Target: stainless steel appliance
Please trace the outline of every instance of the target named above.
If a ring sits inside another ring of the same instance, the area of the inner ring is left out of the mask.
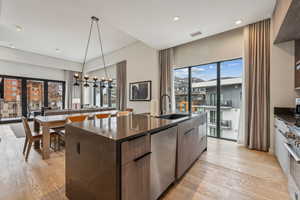
[[[177,126],[175,127],[169,128],[156,134],[155,133],[151,135],[151,147],[152,155],[151,153],[150,178],[151,185],[150,188],[150,200],[154,200],[158,199],[161,194],[175,181],[176,152],[177,132]]]
[[[295,112],[296,117],[300,117],[300,98],[296,98],[296,102],[294,103],[296,103],[296,107]]]
[[[289,169],[289,188],[291,196],[293,200],[298,200],[300,197],[300,128],[295,126],[291,127],[290,128],[291,132],[287,143],[284,144],[285,147],[289,154],[289,162],[290,160]]]

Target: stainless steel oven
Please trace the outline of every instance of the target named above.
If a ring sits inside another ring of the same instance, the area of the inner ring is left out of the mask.
[[[296,140],[289,143],[284,143],[284,145],[287,150],[289,154],[290,165],[289,176],[288,175],[289,181],[289,193],[293,200],[299,200],[300,198],[300,194],[299,190],[300,186],[300,151],[299,144],[300,144],[298,140]]]

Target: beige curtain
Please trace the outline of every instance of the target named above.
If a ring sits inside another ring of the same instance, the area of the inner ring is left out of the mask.
[[[270,55],[270,20],[266,20],[249,25],[247,30],[248,40],[245,44],[249,46],[246,47],[245,63],[246,77],[246,102],[245,111],[247,122],[247,128],[245,134],[245,143],[248,148],[263,151],[268,151],[269,149],[270,138],[269,134],[269,111],[270,97],[269,93]]]
[[[66,84],[65,86],[66,88],[66,96],[65,100],[66,104],[65,103],[65,108],[72,109],[72,102],[73,98],[81,99],[80,100],[81,103],[82,101],[82,95],[81,97],[82,90],[81,86],[73,86],[74,80],[74,74],[77,73],[81,76],[81,74],[80,72],[76,72],[67,70],[64,71]]]
[[[172,104],[172,102],[168,102],[169,100],[172,101],[172,73],[173,53],[173,49],[171,48],[169,49],[167,49],[159,51],[159,57],[160,77],[160,97],[163,95],[167,95],[171,98],[167,99],[166,100],[167,97],[163,99],[163,102],[161,102],[161,97],[160,100],[160,114],[164,110],[171,112],[171,110],[169,110],[169,103]]]
[[[125,110],[127,107],[127,82],[126,78],[127,74],[126,69],[127,62],[126,61],[122,61],[122,62],[116,64],[116,71],[117,81],[116,79],[117,84],[116,88],[117,96],[117,108],[120,110]]]

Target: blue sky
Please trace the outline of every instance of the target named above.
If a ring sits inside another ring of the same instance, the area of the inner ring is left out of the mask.
[[[243,68],[243,63],[242,59],[237,59],[235,60],[223,62],[221,64],[221,77],[240,77],[242,76]],[[216,69],[217,65],[215,64],[209,64],[207,65],[203,65],[197,66],[192,68],[192,76],[196,78],[200,78],[206,81],[213,79],[216,79]],[[185,68],[183,69],[179,69],[174,71],[174,75],[181,78],[188,77],[188,70],[189,69]]]

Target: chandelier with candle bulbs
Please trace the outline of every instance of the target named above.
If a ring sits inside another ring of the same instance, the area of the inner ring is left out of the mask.
[[[96,88],[100,86],[101,88],[105,88],[107,84],[108,89],[109,88],[112,88],[112,83],[113,79],[108,77],[107,69],[106,66],[105,59],[103,51],[103,47],[102,42],[100,29],[99,22],[99,18],[92,16],[91,18],[91,22],[87,44],[85,51],[85,55],[82,67],[82,74],[84,73],[84,69],[86,64],[87,56],[90,42],[92,30],[95,23],[97,30],[99,43],[100,45],[101,55],[105,73],[105,77],[103,77],[99,80],[96,76],[92,78],[92,80],[89,79],[91,78],[87,75],[85,75],[82,77],[77,73],[74,74],[75,83],[72,85],[77,86],[83,85],[83,87],[89,87],[91,83],[92,85],[93,83],[93,87]]]

